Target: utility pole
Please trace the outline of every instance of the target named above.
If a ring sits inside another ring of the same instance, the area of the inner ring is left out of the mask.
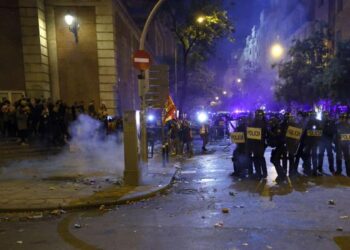
[[[147,136],[146,119],[145,114],[146,110],[145,85],[144,87],[145,81],[145,79],[139,79],[139,88],[143,88],[139,90],[141,101],[141,112],[140,116],[141,134],[141,159],[143,163],[147,163],[148,161],[148,157]],[[165,0],[159,0],[155,6],[154,6],[147,19],[145,24],[141,35],[140,42],[139,50],[144,50],[146,37],[149,29],[150,24],[156,13],[160,7],[161,5]],[[141,76],[145,76],[145,72],[144,70],[140,70],[140,74]]]

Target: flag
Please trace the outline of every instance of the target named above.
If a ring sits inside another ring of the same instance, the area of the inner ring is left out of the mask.
[[[175,105],[170,95],[169,95],[165,104],[164,111],[165,109],[165,114],[163,119],[163,123],[166,123],[168,121],[176,118],[176,110],[177,110]]]

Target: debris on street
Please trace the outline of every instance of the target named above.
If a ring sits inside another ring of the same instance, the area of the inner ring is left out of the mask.
[[[333,200],[329,200],[328,203],[328,205],[335,205],[335,201]]]
[[[213,226],[216,228],[220,228],[224,226],[224,223],[222,222],[218,222]]]
[[[227,208],[222,208],[222,213],[229,213],[229,209]]]

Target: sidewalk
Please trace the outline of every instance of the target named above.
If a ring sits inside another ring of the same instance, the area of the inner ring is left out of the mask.
[[[31,177],[33,178],[10,179],[2,178],[0,181],[0,212],[13,212],[43,210],[66,209],[71,209],[95,207],[122,204],[151,197],[165,190],[170,186],[177,169],[180,168],[180,164],[176,161],[169,163],[167,167],[162,167],[158,160],[150,160],[147,173],[144,178],[144,184],[136,187],[120,185],[116,179],[112,176],[108,177],[104,176],[83,176],[70,173],[66,175],[50,173],[50,176],[43,178]]]

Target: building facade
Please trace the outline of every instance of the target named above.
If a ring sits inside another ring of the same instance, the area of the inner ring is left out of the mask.
[[[126,7],[121,0],[3,0],[0,9],[0,30],[3,34],[0,39],[0,55],[3,60],[0,63],[0,95],[14,101],[24,95],[35,98],[46,98],[50,97],[54,100],[60,99],[70,105],[76,102],[84,102],[86,106],[93,99],[97,109],[100,103],[106,103],[110,113],[121,113],[125,110],[136,109],[139,103],[137,89],[137,71],[133,69],[131,59],[134,52],[138,47],[141,31]],[[152,26],[146,48],[157,61],[164,56],[172,56],[175,44],[159,21],[155,21]],[[67,14],[74,16],[79,24],[77,42],[73,33],[69,28],[64,19]]]
[[[240,74],[244,77],[249,72],[253,72],[259,69],[260,75],[267,85],[271,85],[277,79],[277,72],[270,66],[278,61],[282,58],[275,59],[272,57],[270,51],[273,44],[277,43],[281,44],[284,50],[284,57],[295,40],[301,40],[307,38],[317,29],[319,29],[321,23],[327,24],[331,32],[331,36],[333,47],[338,41],[350,39],[350,0],[290,0],[286,1],[282,0],[270,0],[269,8],[262,11],[259,24],[252,28],[252,32],[246,39],[246,45],[241,55],[239,67]]]

